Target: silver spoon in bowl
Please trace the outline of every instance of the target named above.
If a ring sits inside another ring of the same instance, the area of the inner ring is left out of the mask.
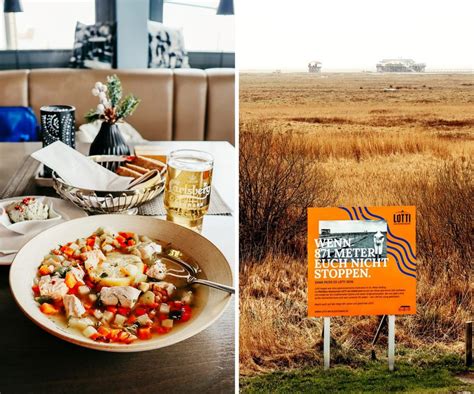
[[[168,260],[178,265],[183,268],[183,271],[172,270],[167,270],[167,275],[173,276],[179,278],[185,279],[188,284],[200,284],[233,294],[235,294],[235,290],[233,287],[225,285],[204,279],[197,278],[197,276],[199,269],[184,261],[176,257],[169,255],[165,253],[160,253],[156,252],[152,255],[154,259],[163,259]]]

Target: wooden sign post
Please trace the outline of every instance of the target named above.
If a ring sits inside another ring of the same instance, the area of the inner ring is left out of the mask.
[[[473,345],[472,341],[473,335],[473,323],[472,321],[468,321],[467,323],[466,321],[465,334],[465,365],[470,368],[473,364],[473,358],[472,353]]]
[[[324,364],[324,368],[325,370],[329,369],[330,365],[330,318],[328,317],[324,317],[323,320],[323,327],[324,333],[323,344]]]
[[[389,370],[394,370],[395,350],[395,315],[416,314],[416,209],[411,206],[396,206],[392,207],[362,207],[308,208],[308,317],[324,317],[324,368],[328,369],[330,365],[330,316],[388,315],[388,358]]]
[[[388,318],[388,362],[389,370],[392,371],[394,370],[395,356],[395,316],[393,315],[389,315]]]

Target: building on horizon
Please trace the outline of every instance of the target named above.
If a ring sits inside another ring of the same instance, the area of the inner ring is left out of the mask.
[[[313,73],[319,73],[321,72],[322,64],[321,62],[317,61],[310,61],[308,65],[308,72]]]
[[[412,59],[382,59],[376,66],[378,72],[424,72],[426,67],[426,63],[417,63]]]

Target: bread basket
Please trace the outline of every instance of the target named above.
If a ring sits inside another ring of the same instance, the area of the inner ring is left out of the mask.
[[[163,166],[158,175],[142,184],[138,185],[131,190],[117,191],[107,191],[93,190],[80,188],[67,184],[57,173],[53,171],[52,175],[56,192],[64,199],[70,201],[77,206],[91,214],[104,214],[121,213],[136,214],[139,206],[155,198],[163,191],[165,181],[166,165],[162,162]],[[96,162],[109,170],[113,171],[127,160],[127,156],[119,156],[105,155],[103,156],[90,156],[90,159]]]

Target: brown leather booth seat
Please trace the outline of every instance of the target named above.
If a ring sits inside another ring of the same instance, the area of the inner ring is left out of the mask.
[[[165,70],[148,69],[144,70],[86,70],[64,69],[36,69],[32,70],[4,71],[0,72],[0,106],[31,106],[39,119],[39,110],[41,106],[51,104],[62,104],[73,105],[76,109],[76,126],[84,123],[84,114],[99,103],[97,98],[90,93],[96,81],[105,81],[107,76],[116,73],[122,81],[124,94],[133,93],[142,100],[135,114],[127,119],[147,140],[223,140],[234,143],[235,103],[234,91],[235,81],[235,69],[217,69],[201,70],[197,69]]]

